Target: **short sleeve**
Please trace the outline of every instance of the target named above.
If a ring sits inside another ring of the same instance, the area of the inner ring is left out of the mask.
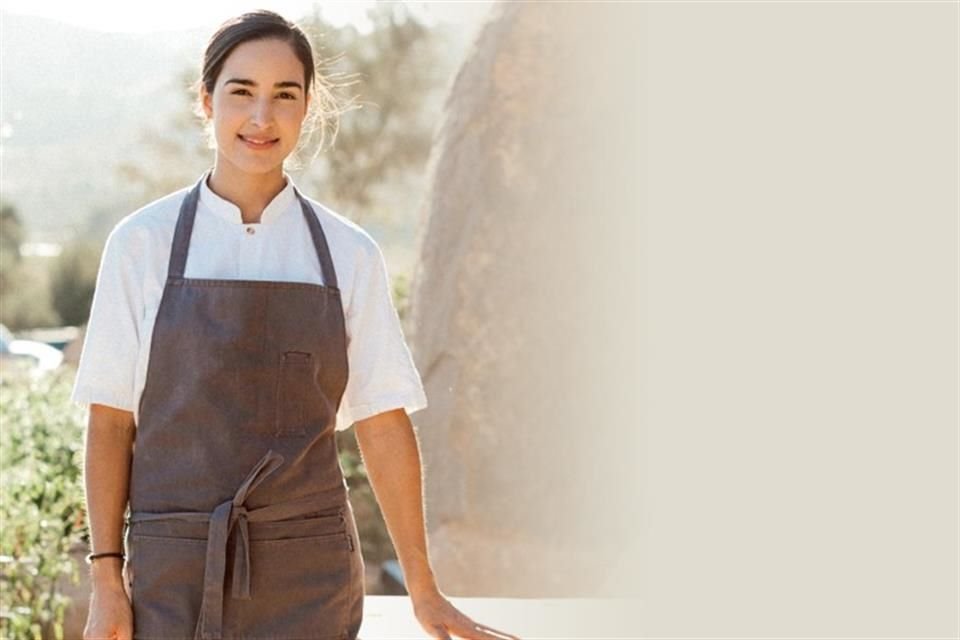
[[[403,334],[400,320],[391,296],[390,281],[384,257],[378,245],[368,236],[369,243],[363,262],[356,271],[349,307],[345,312],[349,372],[347,385],[338,415],[336,429],[345,430],[358,421],[391,409],[404,408],[408,414],[426,407],[427,401],[420,377]]]
[[[128,233],[121,227],[116,227],[109,236],[102,253],[93,299],[72,394],[72,401],[86,405],[94,403],[107,405],[132,412],[134,408],[135,370],[139,349],[143,302],[142,279]]]

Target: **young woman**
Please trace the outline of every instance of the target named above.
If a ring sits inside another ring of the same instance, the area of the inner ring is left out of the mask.
[[[408,413],[426,406],[426,399],[391,300],[387,273],[379,247],[363,229],[299,192],[284,169],[284,161],[295,148],[318,85],[310,42],[298,27],[274,13],[259,10],[226,22],[212,37],[205,52],[199,98],[215,139],[215,164],[196,183],[149,204],[123,219],[107,239],[74,390],[74,401],[90,405],[84,469],[91,538],[92,594],[84,638],[356,638],[363,618],[364,563],[333,436],[354,423],[362,455],[401,562],[416,617],[433,638],[513,638],[477,624],[450,604],[439,589],[429,563],[424,532],[419,451]]]

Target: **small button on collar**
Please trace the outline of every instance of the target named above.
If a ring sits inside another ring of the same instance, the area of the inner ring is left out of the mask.
[[[254,227],[252,226],[247,226],[246,229],[247,234],[249,234],[251,235],[255,233],[256,232]]]

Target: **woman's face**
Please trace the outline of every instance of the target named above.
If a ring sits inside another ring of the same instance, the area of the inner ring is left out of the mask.
[[[304,68],[288,43],[274,39],[244,42],[233,49],[223,64],[212,95],[202,88],[203,107],[208,118],[212,119],[217,147],[218,162],[225,162],[246,173],[264,173],[282,169],[282,163],[297,145],[309,100],[304,91]]]

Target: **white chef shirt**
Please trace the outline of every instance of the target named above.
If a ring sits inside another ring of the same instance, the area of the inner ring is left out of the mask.
[[[110,233],[103,251],[92,306],[71,399],[80,404],[97,403],[132,411],[138,424],[139,401],[145,384],[153,329],[165,282],[173,237],[180,206],[191,185],[152,202],[123,218]],[[405,408],[408,414],[428,406],[422,382],[403,335],[399,319],[391,298],[388,272],[380,247],[364,229],[306,195],[324,231],[336,272],[345,316],[349,377],[334,428],[344,431],[357,421],[393,408]],[[258,224],[243,224],[239,207],[214,193],[206,182],[211,170],[204,173],[184,276],[190,278],[243,279],[324,283],[316,252],[289,174],[285,172],[286,186],[265,208]]]

